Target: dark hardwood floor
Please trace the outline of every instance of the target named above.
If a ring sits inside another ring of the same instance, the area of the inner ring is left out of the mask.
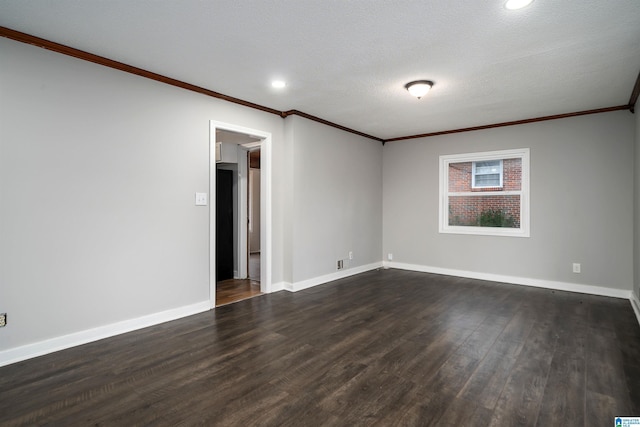
[[[0,425],[108,425],[339,426],[611,426],[615,415],[640,415],[640,328],[627,300],[593,296],[397,270],[381,269],[295,293],[283,292],[261,296],[217,308],[212,311],[0,368]]]

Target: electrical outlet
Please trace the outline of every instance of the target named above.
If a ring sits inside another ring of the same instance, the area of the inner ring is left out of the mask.
[[[393,255],[392,253],[388,253],[388,260],[391,261],[393,260]]]
[[[579,263],[573,263],[573,273],[581,273],[581,264]]]
[[[7,320],[7,314],[5,313],[0,313],[0,327],[2,327],[6,326]]]
[[[349,253],[349,259],[352,260],[353,260],[353,253],[351,250]]]
[[[344,268],[344,261],[342,260],[338,260],[337,263],[337,270],[340,270]]]

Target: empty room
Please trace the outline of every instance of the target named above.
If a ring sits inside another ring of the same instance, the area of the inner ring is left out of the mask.
[[[640,113],[640,4],[635,0],[500,0],[463,2],[402,0],[154,0],[3,0],[0,4],[0,425],[441,426],[640,426]]]

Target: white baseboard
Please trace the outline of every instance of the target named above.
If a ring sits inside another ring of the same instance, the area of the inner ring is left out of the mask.
[[[466,271],[384,261],[344,270],[295,283],[285,282],[272,283],[271,293],[283,290],[294,292],[379,268],[392,268],[462,277],[567,291],[585,293],[596,295],[629,299],[640,324],[640,301],[633,291],[595,286],[570,283]],[[3,366],[95,341],[196,314],[210,310],[209,301],[202,302],[107,325],[70,334],[6,350],[0,351],[0,366]]]
[[[276,283],[272,283],[270,293],[272,293],[280,291],[285,290],[285,284],[288,282],[280,282]]]
[[[77,332],[6,350],[0,351],[0,366],[3,366],[73,347],[106,338],[185,317],[210,310],[209,300],[202,302],[169,310],[90,329]]]
[[[589,285],[584,285],[572,283],[520,277],[467,271],[426,266],[384,261],[385,267],[438,274],[461,277],[483,280],[551,289],[620,298],[631,299],[632,291],[628,290]]]
[[[640,324],[640,300],[636,294],[632,292],[632,295],[630,299],[632,307],[634,311],[639,324]]]
[[[297,282],[284,284],[284,289],[289,291],[294,292],[320,285],[332,281],[344,278],[365,272],[377,269],[382,267],[382,261],[370,264],[346,269],[325,275]]]

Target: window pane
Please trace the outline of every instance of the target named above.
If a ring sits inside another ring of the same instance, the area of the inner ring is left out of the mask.
[[[500,187],[500,173],[496,174],[477,175],[475,180],[476,186],[481,187]]]
[[[439,232],[444,233],[522,237],[530,237],[529,204],[529,148],[519,149],[445,155],[440,156]]]
[[[450,195],[448,200],[449,218],[449,226],[458,226],[491,227],[520,228],[520,195],[492,195],[488,196],[482,195],[474,196],[456,196]]]
[[[495,174],[495,173],[499,174],[501,169],[500,160],[495,160],[491,161],[486,161],[476,162],[476,175],[485,174]]]
[[[489,191],[519,191],[522,171],[520,158],[511,159],[476,162],[475,165],[476,174],[475,179],[475,186],[472,178],[473,170],[473,162],[467,162],[449,163],[448,170],[448,189],[449,193],[458,192],[488,191],[484,189],[489,187]],[[501,187],[501,171],[504,170],[503,175],[502,189]],[[478,173],[479,169],[482,173]],[[503,164],[501,168],[501,161]]]
[[[503,163],[501,159],[497,159],[495,160],[481,161],[473,162],[472,172],[473,176],[472,187],[474,188],[483,189],[493,187],[502,187],[502,183]]]

